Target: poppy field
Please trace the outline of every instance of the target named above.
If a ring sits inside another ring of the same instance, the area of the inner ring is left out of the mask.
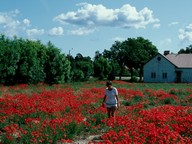
[[[183,144],[188,144],[192,143],[192,84],[157,84],[135,83],[130,83],[116,80],[112,82],[119,92],[119,97],[121,105],[117,110],[115,119],[113,118],[108,119],[107,116],[106,108],[102,106],[102,103],[105,90],[105,81],[94,81],[81,83],[59,84],[50,86],[45,84],[31,85],[22,84],[14,86],[0,86],[0,143],[4,144],[27,143],[42,143],[46,144],[51,143],[59,144],[68,143],[74,143],[80,139],[84,139],[91,135],[101,135],[96,139],[91,139],[86,143],[93,144],[127,144],[131,143],[138,144],[168,144],[172,143]]]

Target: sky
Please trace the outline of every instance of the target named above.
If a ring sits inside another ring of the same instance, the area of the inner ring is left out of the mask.
[[[43,44],[47,44],[50,41],[65,54],[70,54],[75,57],[79,53],[86,56],[94,57],[97,50],[101,53],[105,50],[103,49],[109,50],[116,41],[124,41],[129,38],[133,38],[142,37],[152,42],[152,44],[156,46],[159,52],[163,54],[166,49],[173,53],[177,53],[180,49],[188,47],[192,42],[192,17],[191,10],[192,0],[111,0],[35,0],[0,0],[0,34],[4,34],[6,37],[13,38],[15,35],[19,38],[34,40],[40,40]]]

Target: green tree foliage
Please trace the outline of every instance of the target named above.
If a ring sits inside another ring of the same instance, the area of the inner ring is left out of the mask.
[[[148,40],[141,37],[137,37],[139,38],[129,38],[122,43],[125,57],[125,65],[130,69],[131,75],[131,79],[133,76],[133,70],[136,69],[140,68],[140,79],[141,81],[143,65],[149,60],[157,54],[158,52],[157,48]]]
[[[180,49],[178,53],[179,54],[185,54],[192,53],[192,45],[190,45],[184,49]]]
[[[112,73],[113,72],[114,74],[118,74],[119,75],[119,79],[121,80],[121,76],[122,76],[125,70],[125,64],[124,66],[125,61],[125,57],[124,52],[125,54],[123,47],[122,42],[118,41],[115,41],[115,42],[112,46],[108,52],[108,50],[104,50],[103,54],[105,58],[109,58],[108,59],[111,63],[113,67]],[[118,63],[118,68],[117,66]]]
[[[85,77],[83,71],[79,69],[74,69],[72,72],[72,80],[75,81],[84,81],[85,79]]]
[[[108,59],[109,62],[112,67],[111,73],[109,75],[108,80],[114,80],[115,78],[115,76],[120,75],[120,76],[126,72],[122,63],[121,64],[121,59],[117,59],[118,57],[119,56],[115,55],[115,51],[105,50],[104,49],[103,56],[104,58]],[[115,45],[116,44],[112,45],[115,46]],[[113,50],[115,50],[114,48]]]
[[[133,78],[134,70],[138,70],[139,68],[140,80],[141,80],[142,75],[142,71],[144,63],[145,63],[158,53],[158,51],[156,47],[148,40],[145,39],[141,37],[137,37],[139,38],[129,38],[126,40],[122,42],[118,41],[115,41],[115,42],[110,49],[110,51],[104,51],[104,56],[108,58],[110,59],[108,60],[113,60],[117,62],[119,65],[120,69],[119,73],[119,77],[121,80],[121,76],[124,72],[126,67],[130,72],[131,74],[131,78]]]
[[[72,69],[72,80],[75,81],[81,81],[88,80],[93,73],[93,63],[90,57],[84,57],[79,53],[78,53],[75,58],[74,60],[72,57],[69,57],[70,61],[71,61]]]
[[[142,71],[144,63],[145,63],[155,55],[156,55],[158,51],[154,45],[150,41],[145,39],[141,37],[135,38],[129,38],[123,42],[117,41],[111,46],[110,50],[105,50],[102,54],[98,51],[96,51],[94,61],[92,61],[90,57],[83,57],[79,52],[74,59],[70,54],[66,57],[62,52],[49,41],[47,45],[43,45],[40,41],[35,41],[20,39],[16,37],[12,39],[7,38],[3,35],[0,35],[0,83],[8,85],[16,84],[21,83],[33,83],[44,82],[50,84],[59,83],[63,83],[70,80],[76,81],[80,81],[87,80],[92,75],[101,79],[107,78],[111,80],[115,79],[115,75],[119,75],[119,79],[123,74],[130,75],[131,72],[131,77],[140,75],[142,78]],[[186,53],[191,52],[191,45],[185,49],[187,50],[181,50],[181,52]]]
[[[16,71],[18,67],[17,63],[18,63],[20,59],[20,55],[18,46],[15,42],[15,41],[16,40],[12,41],[4,36],[5,35],[1,35],[0,38],[0,83],[6,84],[10,84],[14,83],[14,79],[16,72]]]
[[[66,57],[64,56],[66,55],[61,54],[60,49],[56,48],[51,42],[48,42],[47,49],[47,59],[45,63],[45,68],[44,70],[46,74],[45,82],[51,84],[59,83],[63,83],[68,80],[69,80],[70,76],[70,63]]]
[[[43,59],[45,56],[45,54],[43,58],[40,54],[43,47],[43,45],[39,42],[41,41],[34,41],[19,39],[18,40],[16,39],[17,46],[19,50],[20,56],[20,58],[17,64],[18,68],[17,66],[15,77],[14,83],[33,83],[44,82],[45,75],[44,70],[44,65],[45,59]]]
[[[112,67],[107,59],[102,56],[98,57],[100,58],[94,60],[94,76],[99,78],[100,79],[107,78],[111,72],[112,71]]]
[[[76,65],[80,71],[81,70],[84,74],[84,80],[90,79],[89,78],[93,73],[93,67],[92,63],[91,63],[88,61],[80,61],[76,63]]]
[[[0,56],[1,54],[0,61],[0,83],[8,85],[12,85],[22,83],[26,83],[30,84],[33,83],[33,84],[41,82],[45,82],[50,84],[55,83],[62,83],[70,78],[70,64],[69,62],[64,55],[60,53],[60,50],[55,47],[50,43],[49,42],[48,46],[43,45],[40,41],[33,41],[29,40],[19,39],[15,36],[14,39],[5,38],[5,36],[1,34],[0,39],[0,52],[1,50]]]

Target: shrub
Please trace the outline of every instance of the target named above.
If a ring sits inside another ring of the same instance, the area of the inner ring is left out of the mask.
[[[135,76],[133,76],[130,80],[130,82],[138,82],[139,81],[137,77]]]
[[[80,81],[84,79],[84,74],[82,70],[74,70],[74,72],[72,78],[74,81]]]
[[[161,104],[165,104],[176,105],[176,103],[174,99],[172,98],[166,98],[160,101]]]
[[[129,101],[124,100],[122,103],[124,106],[131,106],[132,103]]]
[[[143,98],[140,96],[136,96],[138,95],[134,96],[132,99],[132,103],[134,104],[138,104],[141,100],[142,101]]]

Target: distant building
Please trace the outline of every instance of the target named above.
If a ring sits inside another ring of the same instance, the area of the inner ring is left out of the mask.
[[[143,68],[143,78],[144,82],[165,82],[190,83],[192,82],[192,54],[170,54],[169,51],[165,51],[163,55],[159,53],[146,63]]]

